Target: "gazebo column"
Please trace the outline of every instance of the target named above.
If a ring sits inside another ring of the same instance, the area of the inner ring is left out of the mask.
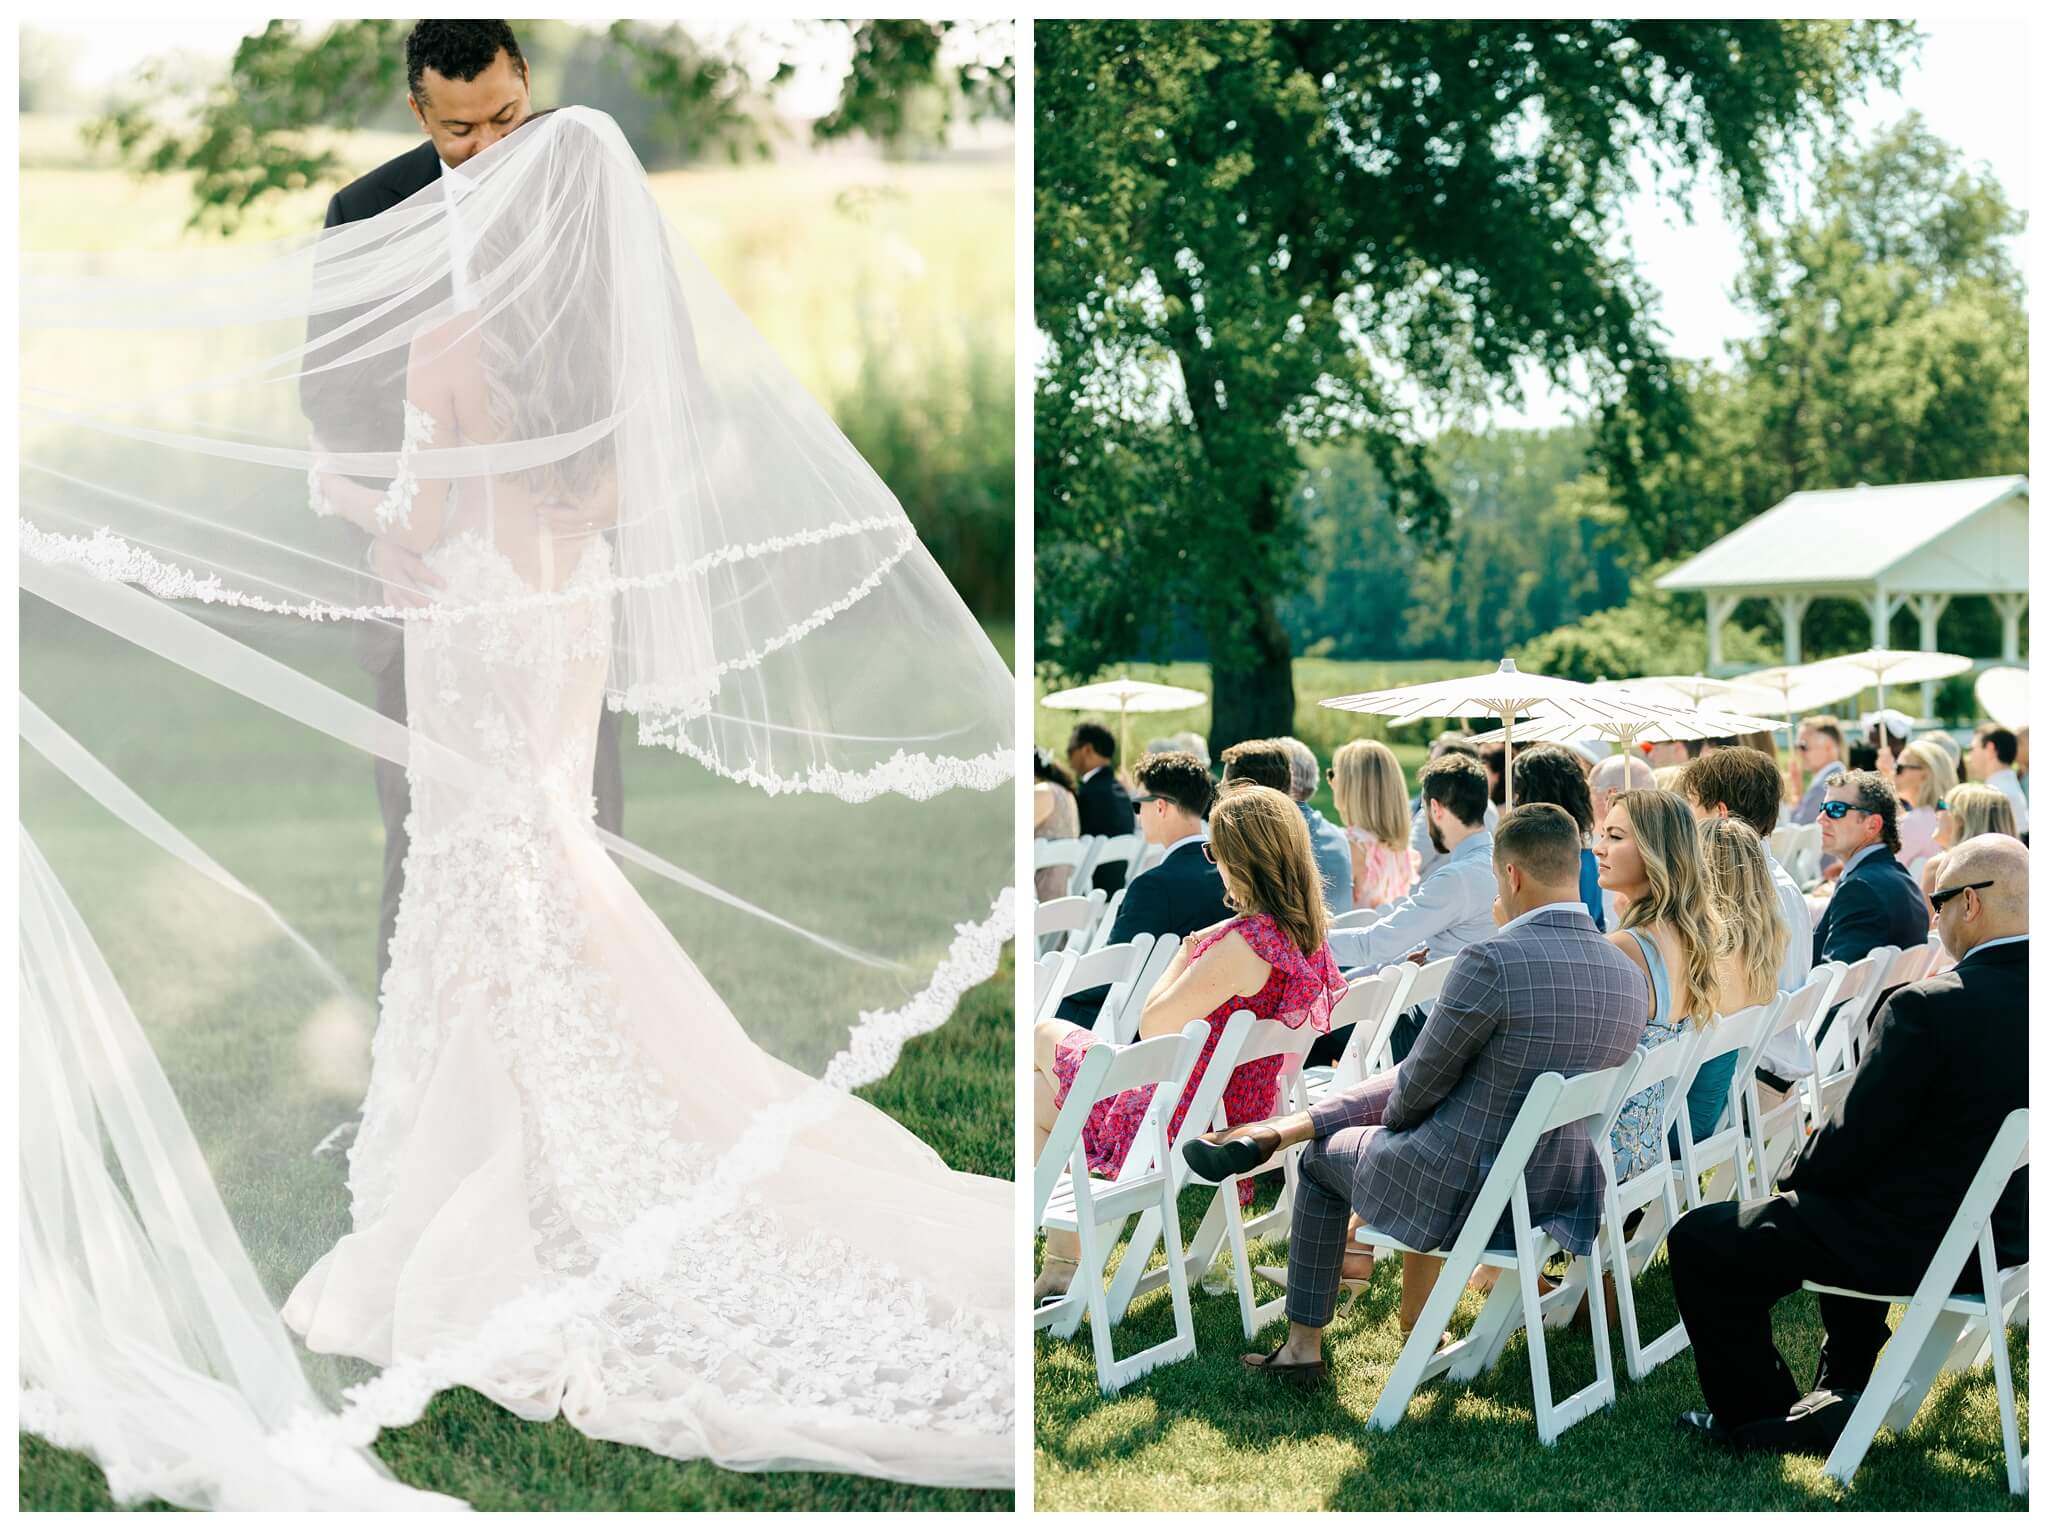
[[[1938,619],[1952,597],[1943,594],[1923,593],[1910,597],[1911,604],[1919,619],[1919,647],[1924,651],[1938,650]],[[1936,687],[1934,682],[1929,681],[1922,684],[1921,717],[1933,717]]]
[[[1993,593],[1990,597],[2002,620],[2002,658],[2007,665],[2020,663],[2019,644],[2019,623],[2021,615],[2027,610],[2029,597],[2023,593]]]
[[[1801,630],[1804,616],[1813,597],[1794,593],[1786,593],[1777,595],[1775,599],[1780,614],[1784,640],[1784,664],[1794,666],[1802,663],[1801,648]]]
[[[1886,649],[1890,647],[1889,627],[1891,618],[1903,603],[1903,598],[1889,595],[1882,587],[1878,587],[1872,594],[1864,599],[1864,604],[1871,621],[1871,647],[1875,649]]]
[[[1722,627],[1743,597],[1736,594],[1718,594],[1708,593],[1706,599],[1707,667],[1709,674],[1717,672],[1724,665],[1721,644]]]

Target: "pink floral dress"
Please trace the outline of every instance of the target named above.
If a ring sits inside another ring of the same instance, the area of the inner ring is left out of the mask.
[[[1207,1015],[1212,1030],[1169,1123],[1169,1135],[1178,1133],[1184,1115],[1203,1078],[1229,1017],[1243,1008],[1262,1019],[1277,1019],[1292,1028],[1306,1026],[1319,1034],[1329,1031],[1330,1011],[1347,987],[1326,944],[1314,956],[1305,956],[1270,915],[1243,915],[1203,936],[1189,938],[1190,962],[1235,929],[1272,968],[1268,979],[1255,995],[1230,998]],[[1119,1169],[1150,1105],[1152,1086],[1122,1092],[1096,1104],[1082,1130],[1089,1167],[1110,1176]],[[1226,1119],[1230,1126],[1263,1119],[1276,1109],[1281,1059],[1267,1057],[1236,1068],[1222,1093]],[[1104,1043],[1089,1032],[1076,1030],[1059,1041],[1052,1064],[1059,1084],[1056,1102],[1063,1103],[1088,1048]],[[1250,1182],[1239,1185],[1240,1202],[1251,1201]]]
[[[1374,908],[1405,897],[1414,885],[1418,856],[1408,845],[1392,846],[1383,843],[1369,830],[1348,825],[1345,832],[1354,849],[1353,907],[1361,909]]]

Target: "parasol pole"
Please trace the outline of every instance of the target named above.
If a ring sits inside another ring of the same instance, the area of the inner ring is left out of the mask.
[[[1128,717],[1127,709],[1128,703],[1128,694],[1120,696],[1119,747],[1119,757],[1124,769],[1128,769],[1128,759],[1127,725]]]
[[[1512,812],[1514,805],[1512,780],[1513,752],[1512,731],[1514,708],[1510,705],[1504,716],[1504,766],[1505,812]]]

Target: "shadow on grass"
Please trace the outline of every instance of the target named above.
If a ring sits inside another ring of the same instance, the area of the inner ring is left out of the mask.
[[[1526,1335],[1511,1340],[1495,1370],[1467,1385],[1438,1380],[1420,1388],[1396,1430],[1371,1433],[1365,1424],[1399,1352],[1397,1260],[1388,1260],[1350,1312],[1325,1331],[1330,1380],[1318,1389],[1281,1382],[1244,1370],[1239,1354],[1279,1343],[1285,1322],[1276,1319],[1247,1342],[1233,1293],[1193,1295],[1198,1354],[1132,1382],[1113,1400],[1099,1395],[1086,1324],[1071,1341],[1037,1337],[1036,1504],[1040,1509],[1669,1510],[1739,1509],[1998,1510],[2024,1506],[2006,1493],[1996,1398],[1989,1367],[1941,1380],[1905,1438],[1882,1434],[1846,1491],[1823,1477],[1820,1457],[1736,1457],[1679,1436],[1674,1417],[1701,1404],[1689,1351],[1634,1383],[1627,1378],[1617,1319],[1609,1312],[1618,1397],[1545,1448],[1536,1437]],[[1822,1335],[1815,1300],[1800,1294],[1777,1308],[1775,1334],[1795,1376],[1811,1377]],[[1546,1333],[1554,1397],[1564,1397],[1595,1377],[1591,1332],[1567,1328]],[[1119,1355],[1156,1343],[1172,1333],[1169,1297],[1163,1290],[1140,1298],[1114,1333]],[[1653,1335],[1677,1320],[1661,1256],[1636,1282],[1640,1323]],[[1211,1193],[1197,1189],[1182,1197],[1183,1227],[1191,1233]],[[2014,1368],[2025,1430],[2025,1331],[2015,1331]],[[1477,1316],[1482,1298],[1467,1293],[1450,1326],[1461,1334]],[[1277,1239],[1254,1245],[1253,1262],[1280,1263],[1286,1245]],[[1276,1297],[1278,1289],[1255,1277],[1256,1299]]]

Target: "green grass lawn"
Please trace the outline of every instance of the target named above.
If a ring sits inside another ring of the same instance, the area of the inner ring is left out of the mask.
[[[348,1224],[341,1166],[308,1156],[308,1128],[341,1120],[360,1098],[369,1013],[360,1000],[340,1006],[297,954],[244,906],[145,845],[23,750],[23,816],[131,994],[148,996],[138,1010],[258,1272],[276,1301]],[[338,967],[358,996],[371,991],[381,834],[367,761],[314,735],[23,597],[22,688],[210,854],[264,895]],[[385,1433],[375,1448],[401,1479],[495,1509],[1009,1509],[1012,1493],[918,1489],[849,1475],[737,1473],[586,1438],[566,1423],[526,1424],[472,1392],[443,1394],[415,1426]],[[806,887],[860,874],[860,846],[840,830],[864,808],[760,794],[722,782],[668,752],[627,748],[627,833],[688,868],[713,853],[734,891],[801,920]],[[861,1093],[926,1139],[957,1170],[1013,1176],[1013,967],[1009,957],[941,1030],[910,1043],[893,1075]],[[806,960],[811,950],[681,888],[637,880],[721,995],[773,1046],[776,1015],[852,1015],[852,1007],[898,1001],[908,979]],[[18,1502],[23,1509],[112,1508],[103,1477],[88,1460],[22,1436]],[[891,896],[928,917],[929,944],[906,956],[920,984],[959,920],[984,917],[939,877]],[[1008,825],[1008,795],[954,793],[916,814],[906,805],[879,805],[886,833],[928,817],[941,838],[992,814]],[[345,1358],[307,1357],[308,1374],[327,1397],[370,1371]],[[341,651],[298,661],[346,691],[361,693],[364,678]],[[857,944],[881,900],[863,899],[826,928]],[[733,847],[787,846],[793,826],[807,854],[737,857]],[[1008,879],[1009,847],[1003,836],[1001,877],[978,869],[985,891]]]
[[[1399,1352],[1397,1262],[1388,1260],[1351,1312],[1325,1331],[1331,1383],[1313,1392],[1246,1373],[1240,1353],[1273,1348],[1285,1331],[1279,1319],[1245,1342],[1234,1295],[1192,1294],[1198,1354],[1139,1378],[1112,1400],[1100,1396],[1086,1326],[1071,1340],[1036,1340],[1035,1503],[1040,1510],[1673,1510],[1991,1510],[2025,1508],[2007,1493],[1991,1367],[1938,1382],[1905,1438],[1881,1434],[1849,1490],[1823,1478],[1821,1457],[1732,1456],[1680,1437],[1672,1422],[1680,1411],[1701,1406],[1690,1352],[1683,1352],[1637,1384],[1627,1380],[1617,1322],[1613,1333],[1618,1400],[1544,1448],[1536,1436],[1525,1338],[1512,1341],[1495,1372],[1468,1386],[1436,1381],[1419,1390],[1397,1430],[1369,1435],[1365,1423]],[[1796,1377],[1811,1378],[1822,1339],[1815,1301],[1802,1293],[1777,1308],[1775,1335]],[[1569,1329],[1548,1334],[1553,1396],[1563,1397],[1594,1377],[1591,1335]],[[1116,1335],[1119,1355],[1159,1342],[1171,1333],[1170,1296],[1163,1288],[1137,1300]],[[1660,1333],[1677,1319],[1662,1255],[1637,1282],[1644,1332]],[[2023,1439],[2026,1425],[2026,1330],[2012,1335]],[[1197,1187],[1182,1195],[1181,1224],[1191,1234],[1211,1192]],[[1467,1293],[1451,1326],[1459,1333],[1476,1317],[1481,1299]],[[1254,1245],[1254,1263],[1278,1263],[1285,1238]],[[1260,1302],[1279,1293],[1259,1278]]]

